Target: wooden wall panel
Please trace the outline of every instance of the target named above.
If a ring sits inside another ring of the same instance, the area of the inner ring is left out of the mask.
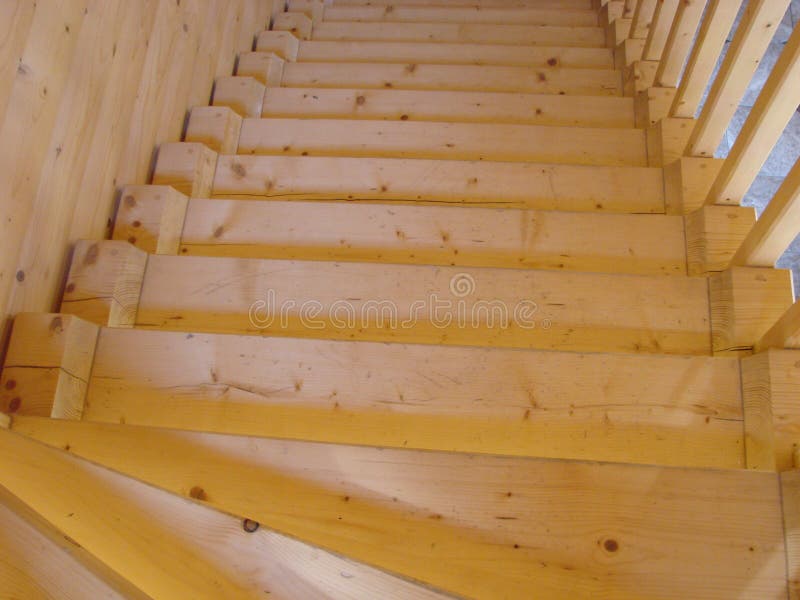
[[[232,74],[238,52],[250,50],[256,34],[267,27],[273,7],[273,0],[38,0],[5,0],[0,3],[0,319],[0,336],[6,338],[9,318],[20,311],[49,311],[58,300],[71,245],[76,239],[106,237],[117,191],[125,184],[147,182],[154,150],[160,142],[180,140],[187,108],[209,103],[214,77]]]

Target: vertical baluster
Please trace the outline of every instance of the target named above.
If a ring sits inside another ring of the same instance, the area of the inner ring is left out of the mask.
[[[706,0],[683,0],[679,5],[662,54],[662,59],[656,74],[656,85],[671,88],[676,88],[691,48],[706,5]]]

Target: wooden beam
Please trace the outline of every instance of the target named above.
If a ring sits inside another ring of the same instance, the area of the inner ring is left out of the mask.
[[[17,415],[28,415],[67,419],[80,419],[84,409],[87,386],[95,353],[98,327],[94,324],[66,314],[22,313],[16,316],[0,382],[0,412]]]
[[[638,0],[635,11],[632,17],[631,36],[637,38],[646,39],[657,8],[657,0]]]
[[[707,0],[682,0],[678,4],[673,23],[663,49],[661,58],[655,79],[656,85],[668,88],[677,88],[688,56],[693,45],[697,31],[706,8]]]
[[[667,43],[680,0],[660,0],[658,1],[652,23],[649,29],[647,40],[643,52],[643,60],[652,61],[661,61],[663,52]]]
[[[106,329],[101,332],[84,420],[200,431],[403,448],[723,468],[743,468],[742,415],[737,359],[654,355],[599,354],[387,344],[253,336]],[[586,389],[595,390],[589,399],[583,395]]]
[[[800,104],[800,26],[794,31],[773,68],[745,122],[706,200],[707,204],[739,204],[752,184]],[[800,233],[800,224],[795,227]]]
[[[639,213],[661,213],[664,209],[664,180],[661,168],[563,165],[542,165],[530,163],[496,163],[432,160],[323,157],[242,156],[220,156],[213,186],[213,197],[252,199],[316,199],[383,202],[468,204],[501,207],[533,208],[547,210],[632,212]]]
[[[687,156],[697,156],[712,157],[716,151],[740,101],[743,96],[752,77],[789,5],[789,0],[750,0],[747,4],[745,10],[718,74],[711,87],[706,101],[686,150]]]
[[[249,513],[219,512],[197,502],[209,499],[205,495],[171,494],[109,470],[89,463],[66,452],[47,447],[12,432],[0,431],[0,445],[2,449],[0,483],[65,539],[106,566],[109,571],[126,584],[125,597],[135,588],[134,598],[236,598],[264,596],[264,589],[278,597],[302,597],[311,592],[333,597],[357,596],[432,599],[443,597],[437,592],[278,534]]]
[[[688,273],[692,275],[701,275],[716,271],[723,271],[731,265],[731,259],[756,222],[755,210],[751,207],[715,206],[705,206],[685,216],[685,230]]]
[[[258,117],[261,113],[265,84],[258,78],[250,76],[243,76],[245,72],[252,73],[249,67],[260,73],[262,78],[266,78],[266,75],[248,61],[242,72],[242,76],[232,76],[218,77],[215,81],[212,105],[219,107],[229,107],[242,117]],[[268,54],[258,53],[260,58],[264,58],[271,61],[273,57]]]
[[[127,242],[107,240],[99,241],[82,241],[76,242],[60,312],[71,314],[93,323],[115,327],[130,327],[134,325],[143,280],[149,256]]]
[[[664,166],[664,182],[665,208],[667,214],[688,214],[702,207],[708,192],[722,166],[723,159],[682,157],[678,160]]]
[[[185,255],[383,262],[534,269],[571,270],[618,273],[686,275],[682,218],[659,215],[627,215],[447,206],[425,206],[329,202],[224,200],[226,199],[190,200],[180,240],[180,252]]]
[[[741,5],[741,0],[709,0],[705,15],[676,94],[670,113],[671,116],[682,118],[694,118],[724,45]]]
[[[286,10],[290,13],[301,13],[311,19],[313,26],[315,26],[322,22],[326,8],[322,0],[288,0],[286,4]]]
[[[467,6],[483,8],[511,7],[520,8],[545,8],[568,9],[593,9],[594,7],[591,0],[426,0],[422,5],[426,6],[461,7]],[[350,5],[355,6],[370,6],[420,6],[420,0],[338,0],[335,5],[340,6]]]
[[[524,67],[468,65],[338,63],[321,63],[300,62],[285,64],[281,84],[286,87],[408,89],[454,91],[507,92],[547,94],[567,94],[591,96],[619,96],[621,91],[621,81],[619,72],[607,69],[570,69],[550,68],[539,70]]]
[[[347,22],[324,22],[314,29],[313,38],[317,40],[356,41],[437,42],[464,43],[484,43],[514,45],[552,46],[600,48],[605,46],[605,31],[599,27],[578,27],[441,23],[369,23]]]
[[[800,232],[800,171],[800,160],[798,160],[774,196],[767,205],[763,213],[732,259],[732,264],[743,266],[764,267],[774,267],[777,261]]]
[[[273,53],[286,61],[295,61],[298,55],[299,39],[290,32],[286,31],[267,30],[258,34],[256,41],[256,50],[262,52]]]
[[[177,254],[180,248],[181,236],[188,204],[188,197],[169,186],[138,185],[123,187],[112,239],[128,242],[145,252],[153,254]]]
[[[374,157],[548,163],[623,166],[647,166],[648,160],[644,131],[636,129],[614,130],[610,129],[483,123],[445,123],[415,122],[406,120],[390,121],[261,118],[244,120],[239,138],[238,153],[255,155]]]
[[[314,28],[312,20],[302,13],[281,13],[273,19],[272,29],[278,31],[286,31],[297,37],[300,40],[310,40],[312,36],[312,32]]]
[[[439,6],[397,6],[389,10],[382,6],[345,6],[333,5],[326,8],[325,21],[368,22],[410,22],[433,23],[477,23],[490,25],[511,24],[576,27],[597,27],[597,11],[582,9],[556,8],[513,8],[466,6],[443,7]],[[618,6],[617,1],[605,6]]]
[[[157,158],[151,183],[155,185],[162,185],[171,186],[183,194],[194,197],[203,197],[211,194],[211,187],[215,174],[217,159],[217,153],[212,150],[204,144],[193,142],[183,142],[181,143],[163,143],[158,149]]]
[[[783,528],[776,474],[739,470],[702,470],[413,451],[212,435],[78,422],[51,422],[29,418],[15,425],[16,430],[57,448],[69,444],[72,453],[185,497],[202,495],[203,503],[230,513],[244,515],[302,540],[460,595],[526,597],[537,594],[556,599],[576,598],[575,589],[585,590],[584,597],[655,596],[692,597],[701,589],[704,598],[729,598],[746,591],[751,598],[776,598],[786,587]],[[638,548],[659,548],[659,553],[640,556]],[[602,576],[595,576],[598,560],[603,560]]]
[[[647,352],[702,355],[710,353],[707,286],[705,278],[611,275],[588,273],[495,269],[485,268],[466,274],[458,267],[240,259],[152,255],[149,259],[135,325],[153,329],[171,328],[187,331],[271,334],[347,339],[587,351]],[[461,280],[461,288],[473,291],[459,297]]]
[[[519,46],[500,44],[472,43],[417,42],[413,43],[384,41],[333,41],[311,40],[303,42],[296,54],[297,60],[301,62],[334,62],[349,63],[356,62],[377,63],[490,65],[539,67],[586,68],[613,69],[612,51],[607,48],[593,48],[550,46]],[[257,51],[271,51],[275,46],[275,42],[261,43],[261,35],[257,44]]]
[[[241,128],[242,118],[231,108],[224,106],[203,106],[192,108],[189,115],[184,141],[204,144],[215,152],[227,154],[235,154],[238,146],[238,139]]]
[[[790,600],[797,600],[800,596],[800,471],[792,470],[780,474],[781,498],[786,544],[786,550],[788,589],[788,596]]]
[[[709,279],[709,298],[711,313],[713,348],[715,354],[750,354],[752,349],[779,318],[792,305],[793,297],[790,271],[786,270],[737,267],[733,267],[723,272],[712,275]]]
[[[286,88],[266,88],[261,117],[324,119],[336,118],[452,122],[511,123],[581,127],[630,128],[634,126],[633,100],[629,98],[596,96],[591,97],[483,92],[457,92],[418,90],[362,89]]]
[[[747,468],[753,469],[785,471],[795,468],[794,456],[800,441],[800,413],[798,409],[797,398],[800,391],[800,353],[794,350],[770,349],[741,360],[742,390],[744,405],[744,416]]]
[[[649,165],[662,167],[673,163],[682,157],[682,153],[695,125],[694,120],[686,119],[665,118],[658,121],[655,125],[648,127],[647,132],[647,152]]]

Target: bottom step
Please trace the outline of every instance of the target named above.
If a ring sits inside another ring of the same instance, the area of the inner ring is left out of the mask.
[[[180,432],[124,426],[20,417],[13,422],[13,430],[169,492],[190,498],[224,512],[246,517],[297,539],[458,595],[485,598],[705,598],[776,598],[785,596],[787,573],[778,474],[749,471],[725,471],[576,462],[361,447]],[[42,489],[52,484],[33,464],[28,472],[9,468],[18,459],[13,444],[1,443],[0,485],[22,475]],[[71,471],[63,470],[66,484],[71,480]],[[0,442],[14,434],[0,434]]]

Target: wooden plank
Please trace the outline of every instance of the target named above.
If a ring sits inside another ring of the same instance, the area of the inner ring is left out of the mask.
[[[688,273],[692,275],[700,275],[715,271],[722,271],[730,266],[732,257],[756,222],[755,209],[751,207],[715,206],[705,206],[685,216],[686,249]]]
[[[786,471],[796,467],[792,459],[800,442],[800,414],[796,401],[800,385],[800,353],[790,350],[770,349],[741,360],[742,380],[742,390],[744,401],[746,454],[748,468],[756,469]]]
[[[153,255],[149,258],[136,318],[136,327],[189,331],[273,334],[346,339],[590,351],[651,352],[677,354],[706,354],[710,351],[707,285],[703,278],[644,276],[481,268],[465,273],[458,267],[268,260]]]
[[[403,121],[388,121],[260,118],[243,120],[237,153],[244,154],[296,156],[334,156],[404,158],[555,163],[621,166],[647,166],[647,151],[644,131],[636,129],[575,128],[514,124],[472,123],[439,123]]]
[[[610,70],[548,68],[539,70],[526,67],[465,65],[457,65],[354,63],[321,63],[299,62],[285,64],[281,86],[291,87],[348,88],[360,87],[369,88],[529,93],[548,94],[571,94],[593,96],[617,96],[621,94],[621,73]]]
[[[306,597],[317,593],[332,597],[377,597],[442,598],[440,594],[369,567],[310,546],[274,532],[244,513],[218,512],[191,499],[173,495],[30,440],[12,432],[2,431],[0,437],[3,453],[0,483],[70,541],[95,557],[131,586],[140,589],[140,597],[177,598],[261,598],[266,591],[278,598]]]
[[[777,261],[790,245],[800,231],[800,160],[798,160],[776,193],[767,205],[763,213],[742,243],[732,260],[732,264],[742,266],[765,267],[774,267]]]
[[[3,41],[0,45],[0,124],[4,123],[6,112],[15,80],[28,37],[30,33],[36,7],[32,3],[21,0],[0,3],[0,37]]]
[[[497,25],[441,23],[390,23],[324,22],[314,28],[312,38],[316,40],[357,40],[421,42],[480,43],[542,46],[591,47],[605,47],[605,32],[599,27],[572,27],[521,25]]]
[[[797,600],[800,596],[800,471],[793,470],[780,474],[782,508],[786,541],[786,546],[788,578],[788,600]]]
[[[244,156],[221,156],[218,161],[213,188],[213,197],[252,199],[316,199],[385,202],[475,204],[487,206],[529,208],[548,210],[660,213],[664,211],[663,169],[636,167],[608,167],[565,165],[539,165],[527,163],[491,163],[463,161],[324,157],[274,157]]]
[[[201,493],[207,504],[235,514],[243,514],[297,538],[462,595],[482,597],[530,597],[537,594],[552,598],[644,597],[775,598],[786,590],[783,528],[776,474],[747,471],[704,470],[502,457],[308,443],[179,432],[132,427],[26,419],[17,429],[57,448],[69,444],[71,452],[177,494]]]
[[[216,199],[192,199],[189,204],[180,242],[180,252],[187,255],[224,256],[247,258],[280,258],[505,267],[625,273],[685,275],[686,267],[681,218],[655,215],[624,215],[444,206],[421,206],[288,201],[258,202]]]
[[[643,52],[643,60],[660,61],[670,33],[674,19],[680,0],[660,0],[657,4],[652,23],[649,29],[647,40]]]
[[[568,353],[368,343],[133,330],[107,329],[101,335],[84,420],[190,430],[391,447],[707,467],[742,468],[744,464],[739,369],[736,359],[722,358]]]
[[[470,43],[417,42],[413,43],[385,41],[333,41],[311,40],[302,42],[297,52],[297,61],[302,62],[343,62],[440,64],[459,64],[546,67],[559,66],[569,68],[591,68],[608,69],[613,68],[613,55],[609,48],[586,48],[551,46],[520,46],[500,44]],[[266,44],[257,46],[258,51],[265,51],[271,47]]]
[[[685,118],[694,118],[717,63],[723,47],[741,5],[741,0],[709,0],[705,15],[674,100],[671,110],[671,116]]]
[[[159,254],[175,254],[179,251],[181,236],[189,199],[171,186],[149,185],[139,186],[125,186],[121,192],[121,199],[111,239],[125,241],[148,253]]]
[[[646,39],[657,8],[657,0],[639,0],[632,17],[631,32],[631,37],[637,38]]]
[[[461,8],[472,6],[483,8],[497,7],[540,8],[587,9],[592,8],[591,0],[337,0],[334,5],[339,6],[355,5],[360,6],[368,5],[379,6],[391,5],[396,6],[434,6],[457,7]]]
[[[694,43],[696,34],[706,8],[707,0],[689,1],[679,2],[674,15],[674,19],[663,49],[659,67],[656,73],[656,84],[669,88],[677,88],[688,56]]]
[[[184,137],[184,141],[204,144],[217,153],[231,154],[236,153],[242,119],[234,110],[227,106],[198,106],[191,109],[188,120]]]
[[[733,145],[706,201],[710,204],[739,204],[755,180],[764,164],[793,116],[800,102],[800,28],[796,28],[783,49],[779,58],[772,70]],[[800,230],[800,225],[796,225],[796,232]]]
[[[314,119],[337,118],[451,122],[512,123],[582,127],[630,128],[634,125],[633,98],[595,96],[591,97],[481,92],[447,92],[423,90],[289,88],[267,88],[263,102],[262,117],[307,118]]]
[[[342,6],[334,5],[326,8],[324,21],[377,22],[466,23],[545,25],[575,27],[597,27],[597,12],[588,9],[526,8],[501,8],[470,6],[462,7],[417,6]]]
[[[702,156],[713,157],[742,97],[789,5],[789,0],[753,0],[748,2],[736,32],[708,95],[686,150],[688,156]]]

